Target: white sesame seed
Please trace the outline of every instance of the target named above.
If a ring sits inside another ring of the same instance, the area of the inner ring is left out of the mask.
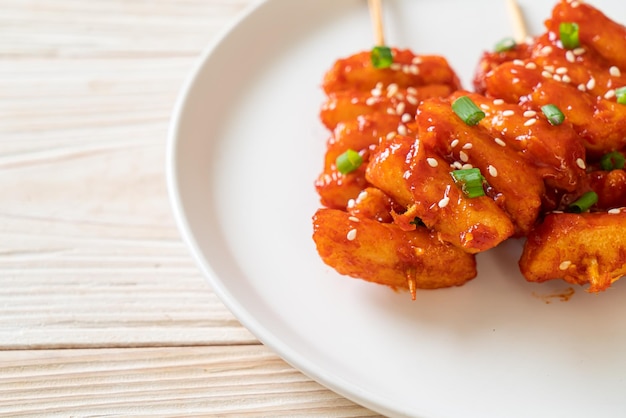
[[[503,147],[507,146],[506,145],[506,144],[502,139],[498,138],[494,138],[494,141],[499,145]]]
[[[400,135],[406,136],[408,132],[406,126],[402,124],[399,124],[397,130]]]
[[[541,75],[545,78],[552,78],[553,74],[549,72],[544,70],[545,71],[542,71]]]
[[[399,115],[403,114],[406,106],[404,102],[400,102],[396,107],[396,113]]]
[[[392,83],[387,86],[387,97],[392,97],[398,92],[399,88],[397,84],[396,83]]]
[[[615,208],[608,210],[608,213],[611,214],[620,214],[622,210],[620,209],[622,208]]]
[[[354,207],[356,203],[354,199],[349,199],[347,203],[347,208],[352,208]]]
[[[562,82],[562,79],[560,75],[556,74],[554,74],[552,78],[556,81],[560,82],[561,80]]]
[[[607,91],[604,96],[605,99],[609,100],[614,97],[616,96],[615,90],[611,89]]]
[[[577,86],[577,87],[579,91],[584,92],[586,91],[586,87],[584,83],[583,85],[582,83]]]
[[[401,121],[404,123],[406,123],[412,120],[413,119],[412,115],[408,113],[404,113],[401,118]]]
[[[402,65],[398,63],[392,63],[389,68],[392,70],[397,71],[402,69]]]
[[[584,160],[582,158],[578,158],[576,161],[576,165],[577,164],[579,168],[584,169],[586,169],[586,165]]]
[[[427,158],[427,162],[429,166],[433,167],[433,168],[438,166],[438,161],[434,158]]]
[[[473,167],[473,165],[468,163],[464,164],[463,164],[461,168],[461,169],[465,170],[474,168]]]
[[[562,75],[568,72],[568,68],[566,67],[558,67],[555,71],[557,72],[555,73]]]
[[[359,101],[360,100],[356,97],[352,97],[350,101],[353,104],[357,104]],[[333,104],[333,108],[334,108],[337,106]]]
[[[533,70],[537,68],[537,65],[533,62],[528,62],[525,66],[526,70],[527,69]]]
[[[562,76],[562,82],[567,83],[571,83],[572,79],[571,81],[571,78],[566,74]]]
[[[567,50],[565,56],[567,61],[571,63],[574,63],[576,59],[576,57],[573,51],[571,50]]]
[[[375,88],[371,90],[371,95],[375,97],[377,97],[381,96],[382,92],[381,89],[379,89]]]
[[[410,73],[414,75],[418,75],[420,71],[418,66],[416,65],[410,65],[409,68]]]
[[[454,139],[451,143],[450,145],[453,149],[455,147],[459,144],[459,140],[458,139]]]
[[[498,173],[497,169],[494,166],[490,165],[488,167],[488,173],[493,177],[497,177]]]
[[[549,55],[552,51],[552,47],[550,46],[544,46],[540,51],[541,54],[544,55]]]
[[[417,65],[421,64],[423,61],[421,57],[417,56],[412,59],[412,64]]]
[[[357,233],[357,230],[355,229],[350,229],[347,234],[346,237],[349,241],[353,241],[356,237]]]
[[[396,115],[395,110],[395,109],[390,107],[386,109],[386,113],[390,115]]]
[[[583,55],[586,51],[584,48],[580,47],[578,48],[574,48],[576,49],[572,50],[573,54],[577,56]]]
[[[536,116],[537,112],[532,110],[528,110],[523,113],[523,116],[527,118],[534,117]]]
[[[407,102],[408,102],[413,105],[417,105],[418,104],[418,100],[415,96],[408,94],[406,97]]]
[[[364,190],[362,191],[361,191],[357,197],[356,201],[359,202],[360,202],[367,198],[368,196],[368,192]]]
[[[468,155],[465,152],[461,151],[459,153],[459,159],[463,162],[467,162],[469,159]]]
[[[615,66],[611,66],[609,69],[609,71],[610,75],[615,77],[619,77],[621,76],[621,72],[619,68]]]
[[[545,67],[544,65],[544,70],[550,72],[550,73],[554,73],[555,71],[555,67],[552,65],[546,65]]]
[[[418,94],[418,90],[414,87],[410,86],[409,88],[408,86],[406,90],[408,94],[416,96]]]
[[[351,215],[348,219],[353,222],[360,222],[359,218],[352,216]]]
[[[447,196],[443,198],[438,202],[438,206],[441,208],[443,208],[447,206],[450,200]]]
[[[561,262],[559,266],[559,269],[563,271],[568,269],[571,266],[572,262],[568,260],[564,260],[566,261]]]
[[[516,113],[512,110],[508,109],[509,110],[505,110],[502,112],[502,116],[508,117],[511,116],[512,116]]]
[[[365,102],[367,106],[372,106],[377,103],[377,98],[375,97],[368,97],[370,98],[366,99],[366,102]]]
[[[504,104],[504,100],[502,99],[495,99],[494,101],[493,99],[493,104],[497,106]]]
[[[525,64],[523,60],[518,59],[514,59],[513,62],[514,65],[520,66],[524,66]]]
[[[516,84],[520,82],[520,79],[518,77],[514,77],[516,78],[513,78],[511,82],[513,83],[511,84]]]
[[[483,103],[484,104],[480,104],[480,108],[484,110],[489,110],[490,108],[489,106]]]
[[[462,149],[463,149],[467,150],[472,149],[473,145],[472,143],[467,143],[463,145]]]
[[[397,134],[397,132],[393,131],[391,132],[390,132],[386,135],[386,139],[389,140],[393,139]]]
[[[528,127],[531,126],[537,122],[537,119],[533,118],[532,119],[528,119],[524,124],[524,126]]]
[[[463,166],[464,165],[457,161],[453,163],[452,166],[457,169],[462,169]]]
[[[410,65],[406,64],[405,63],[402,67],[402,70],[405,74],[409,74],[410,72]]]
[[[403,94],[399,92],[394,95],[395,98],[402,101],[403,99],[404,101],[404,94]]]
[[[594,78],[591,78],[586,84],[586,88],[589,90],[593,90],[595,88],[596,82]]]

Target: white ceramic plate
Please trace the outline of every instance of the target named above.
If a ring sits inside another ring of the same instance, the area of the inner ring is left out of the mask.
[[[340,276],[320,261],[312,240],[311,216],[320,205],[312,183],[321,169],[327,133],[317,118],[323,96],[319,87],[323,73],[336,59],[373,46],[367,3],[363,0],[268,0],[246,14],[207,51],[181,95],[174,114],[169,145],[168,179],[176,217],[183,235],[211,285],[242,323],[289,363],[326,386],[359,403],[386,415],[428,417],[557,417],[626,416],[626,302],[626,286],[620,283],[601,295],[591,295],[579,288],[567,303],[558,298],[569,286],[559,282],[537,285],[526,283],[517,272],[517,259],[522,245],[514,241],[479,257],[479,277],[461,288],[419,292],[416,301],[377,285]],[[436,53],[446,56],[468,87],[480,53],[511,32],[505,0],[386,0],[385,9],[387,42],[422,53]],[[540,32],[554,2],[523,0],[519,1],[534,33]],[[618,21],[626,21],[626,14],[620,0],[593,2]]]

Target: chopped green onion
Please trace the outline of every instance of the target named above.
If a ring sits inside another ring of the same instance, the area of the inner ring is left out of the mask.
[[[574,49],[580,47],[579,34],[579,24],[572,22],[563,22],[559,25],[560,39],[564,48],[569,49]]]
[[[466,197],[473,198],[486,195],[485,194],[483,186],[485,179],[482,175],[479,168],[473,168],[469,169],[455,170],[450,173],[456,183],[462,190]]]
[[[598,196],[594,191],[589,191],[584,194],[577,200],[569,205],[566,211],[570,213],[581,213],[589,210],[598,200]]]
[[[511,50],[516,47],[516,41],[511,37],[507,37],[498,42],[495,46],[495,52],[503,52]]]
[[[626,104],[626,86],[624,87],[622,87],[615,89],[616,99],[617,97],[617,102],[621,104]]]
[[[389,47],[383,46],[375,46],[371,51],[370,57],[372,64],[375,68],[380,69],[389,68],[393,62],[393,58],[392,51]]]
[[[564,114],[561,111],[558,107],[552,104],[548,104],[541,107],[542,112],[546,116],[548,120],[551,125],[558,125],[562,124],[565,118]]]
[[[616,169],[621,169],[624,167],[626,160],[623,154],[614,150],[613,152],[608,153],[601,157],[600,164],[603,170],[610,171]]]
[[[461,96],[452,103],[452,108],[455,113],[468,125],[473,126],[475,125],[486,116],[484,112],[467,96]]]
[[[361,155],[357,152],[351,149],[349,149],[343,153],[336,158],[336,166],[339,172],[343,174],[347,174],[359,168],[363,161]]]

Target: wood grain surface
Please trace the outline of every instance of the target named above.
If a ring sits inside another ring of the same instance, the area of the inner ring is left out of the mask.
[[[169,119],[180,87],[207,44],[254,1],[235,0],[2,0],[0,11],[0,285],[0,416],[318,416],[351,417],[378,416],[317,384],[294,369],[257,341],[218,300],[195,266],[172,220],[165,182],[165,146]]]

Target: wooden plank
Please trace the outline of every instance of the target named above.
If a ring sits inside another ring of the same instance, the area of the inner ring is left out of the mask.
[[[259,344],[214,295],[188,253],[173,222],[164,179],[165,143],[172,108],[180,87],[209,40],[251,2],[247,1],[173,1],[153,2],[114,0],[59,0],[54,2],[7,0],[0,15],[0,187],[4,193],[0,203],[0,342],[0,349],[145,346]]]
[[[264,346],[200,347],[179,348],[70,350],[17,351],[0,353],[0,415],[13,417],[43,415],[51,417],[116,415],[121,416],[207,416],[281,416],[374,417],[378,415],[335,394],[293,369]]]

